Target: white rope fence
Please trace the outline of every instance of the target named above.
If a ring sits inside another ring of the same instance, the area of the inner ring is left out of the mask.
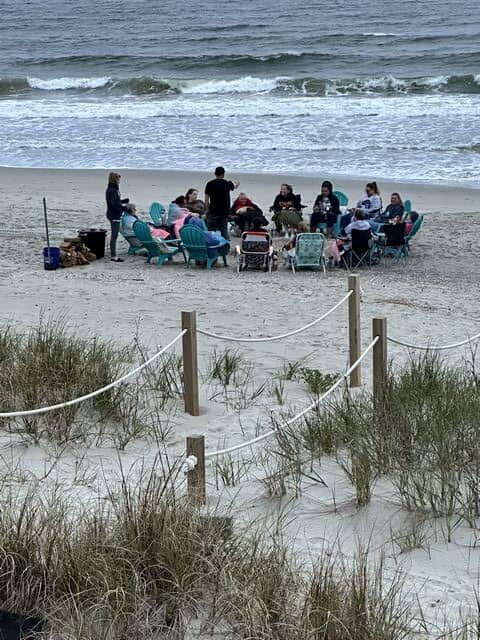
[[[447,350],[457,348],[473,342],[480,339],[480,333],[479,333],[462,341],[445,345],[436,346],[432,345],[417,345],[409,343],[387,336],[387,340],[392,343],[401,346],[417,350],[432,351],[436,351]]]
[[[298,334],[316,325],[324,320],[348,300],[353,293],[353,291],[349,291],[339,302],[328,311],[320,317],[305,325],[297,329],[287,333],[271,337],[251,338],[241,338],[216,334],[208,331],[197,328],[197,332],[205,336],[215,339],[225,341],[248,343],[253,343],[270,342],[284,339]]]
[[[205,453],[205,459],[213,458],[228,454],[242,449],[251,446],[268,438],[280,431],[284,428],[292,425],[313,409],[316,408],[338,388],[343,383],[370,352],[380,339],[377,335],[357,360],[339,378],[325,393],[295,416],[291,418],[281,425],[269,431],[246,442],[227,448]]]
[[[11,418],[41,414],[75,405],[100,395],[113,388],[135,375],[151,364],[156,360],[181,339],[187,332],[186,328],[180,333],[162,349],[156,353],[143,363],[120,378],[113,382],[101,388],[87,394],[65,402],[49,406],[30,410],[6,412],[0,414],[0,418]]]

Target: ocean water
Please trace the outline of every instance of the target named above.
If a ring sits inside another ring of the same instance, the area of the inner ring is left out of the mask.
[[[3,0],[0,5],[0,144],[2,165],[29,167],[131,167],[210,170],[219,163],[236,170],[383,177],[397,179],[464,182],[480,187],[480,14],[477,0],[339,0],[328,2],[289,0],[236,0],[222,4],[208,0],[165,1],[143,0],[82,0],[81,4],[70,0]]]

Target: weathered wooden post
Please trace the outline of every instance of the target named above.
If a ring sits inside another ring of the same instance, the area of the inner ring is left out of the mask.
[[[196,312],[182,312],[182,330],[187,330],[182,339],[183,353],[183,383],[185,412],[195,416],[199,415],[198,365],[197,354]]]
[[[382,401],[387,380],[388,355],[387,352],[387,318],[374,318],[372,324],[372,337],[376,339],[377,335],[379,339],[373,348],[373,396],[376,403]]]
[[[349,348],[350,366],[361,356],[361,339],[360,316],[360,279],[358,275],[350,275],[348,278],[348,288],[352,293],[348,300],[349,336]],[[361,387],[361,363],[350,373],[350,387]]]

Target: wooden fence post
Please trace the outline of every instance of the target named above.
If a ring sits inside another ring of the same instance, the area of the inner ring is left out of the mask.
[[[187,458],[194,455],[196,459],[196,466],[192,469],[187,471],[187,492],[190,499],[197,504],[204,504],[206,499],[206,483],[205,460],[205,440],[204,436],[195,435],[197,436],[190,436],[186,438],[186,450]]]
[[[182,330],[187,330],[182,339],[183,353],[183,376],[184,380],[183,384],[185,412],[195,416],[199,415],[198,367],[197,358],[196,312],[182,312]]]
[[[350,366],[361,356],[361,339],[360,316],[360,279],[358,275],[349,275],[348,280],[348,288],[352,293],[348,300],[349,341],[349,348]],[[350,387],[361,387],[361,363],[350,373]]]
[[[375,402],[381,401],[383,397],[387,376],[388,359],[387,350],[387,318],[374,318],[372,324],[372,338],[380,337],[373,349],[373,394]]]

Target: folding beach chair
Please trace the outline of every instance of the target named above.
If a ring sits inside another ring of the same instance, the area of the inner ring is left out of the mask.
[[[406,223],[402,222],[394,225],[388,224],[382,226],[382,235],[380,241],[376,243],[380,248],[382,257],[391,256],[397,263],[402,259],[406,262],[407,254],[407,246],[405,234]]]
[[[320,233],[300,233],[296,237],[295,255],[290,256],[289,263],[295,275],[296,269],[305,268],[322,268],[325,273],[326,269],[326,261],[324,253],[325,241],[325,237]]]
[[[409,253],[411,241],[418,233],[422,227],[423,225],[424,220],[424,216],[420,215],[418,219],[415,222],[408,236],[407,235],[405,239],[406,241],[406,248],[407,254]]]
[[[153,258],[157,258],[157,265],[160,266],[167,261],[172,261],[174,255],[182,251],[182,249],[177,240],[162,240],[159,238],[153,238],[151,232],[149,225],[143,221],[137,220],[133,226],[134,231],[137,238],[148,252],[147,263],[150,263]]]
[[[229,243],[223,243],[219,237],[219,244],[207,246],[206,237],[204,232],[193,225],[187,224],[180,229],[180,236],[183,247],[187,253],[187,267],[189,267],[192,259],[197,263],[206,263],[207,269],[211,269],[213,265],[219,257],[223,257],[224,266],[228,267],[226,257],[228,254],[230,246]]]
[[[352,229],[351,234],[351,247],[342,257],[342,261],[347,270],[351,270],[354,268],[359,267],[365,264],[371,266],[374,253],[374,244],[372,238],[372,234],[371,230],[364,230]]]
[[[251,231],[242,233],[240,246],[236,246],[237,268],[238,273],[247,269],[259,269],[270,272],[273,270],[273,264],[274,260],[272,243],[269,233],[258,231]]]

